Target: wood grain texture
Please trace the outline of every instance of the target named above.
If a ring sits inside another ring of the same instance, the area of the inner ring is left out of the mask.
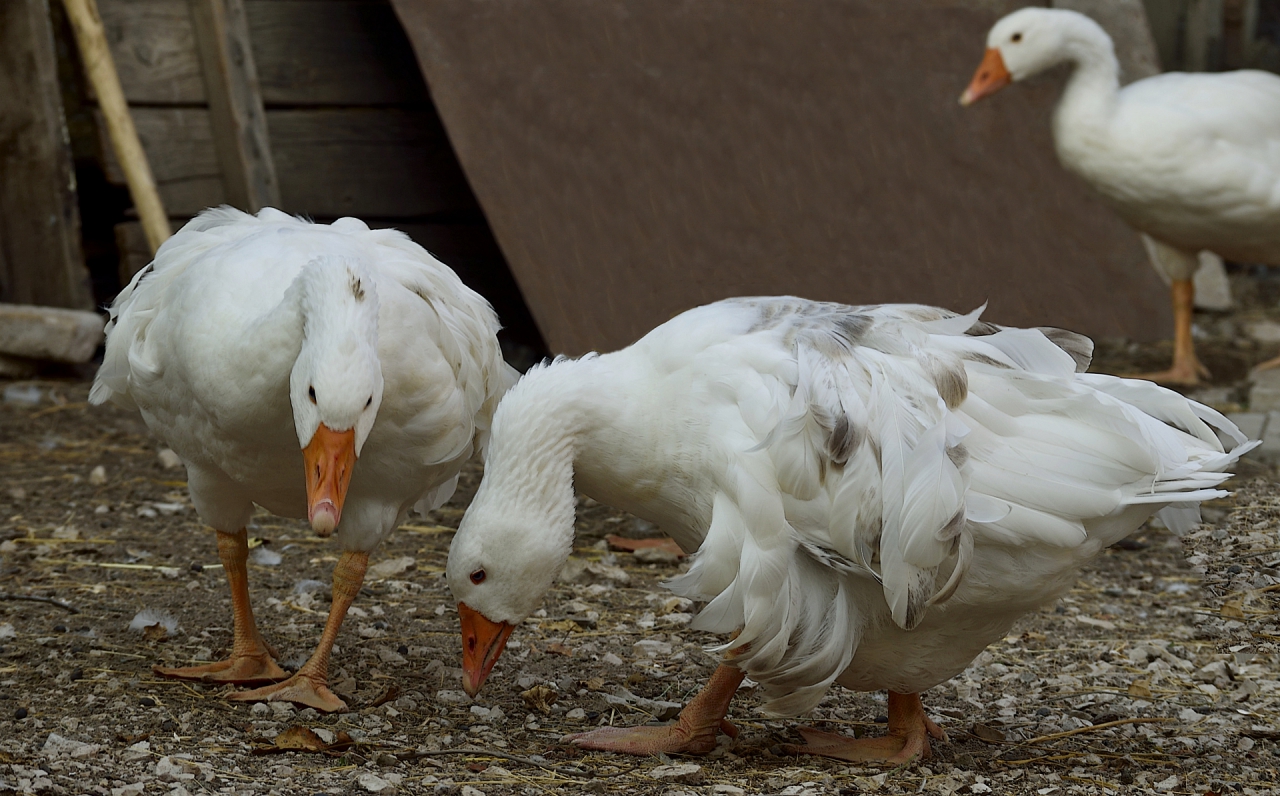
[[[474,201],[436,117],[431,112],[384,109],[318,109],[314,110],[267,110],[266,115],[281,194],[280,206],[290,212],[326,217],[353,215],[364,217],[405,218],[473,208]],[[190,216],[207,207],[227,202],[208,111],[202,109],[134,108],[134,118],[167,208],[175,216]],[[118,184],[123,177],[114,159],[106,163],[107,179]]]
[[[388,0],[245,0],[265,102],[278,105],[391,105],[424,104],[430,101],[410,44]]]
[[[956,102],[980,58],[988,27],[1022,2],[950,0],[818,0],[814,2],[562,0],[394,0],[464,169],[551,350],[574,354],[624,345],[682,310],[727,296],[784,293],[851,303],[918,301],[966,311],[989,299],[989,320],[1020,325],[1058,325],[1088,333],[1148,340],[1165,336],[1170,325],[1167,292],[1149,267],[1136,236],[1055,162],[1048,121],[1062,77],[1032,81],[966,110]]]
[[[188,0],[209,103],[210,121],[227,201],[236,207],[254,213],[263,207],[280,205],[280,190],[277,180],[243,0]]]
[[[84,71],[97,96],[104,127],[113,153],[125,178],[135,209],[141,220],[153,253],[168,238],[171,232],[155,181],[132,119],[122,88],[95,0],[62,0],[75,37]]]
[[[388,109],[349,109],[341,110],[268,110],[283,204],[290,211],[320,216],[356,215],[378,218],[404,218],[474,208],[474,200],[435,113],[427,111],[404,111]]]
[[[80,225],[69,141],[62,107],[47,0],[9,0],[0,3],[0,301],[86,309],[94,306],[80,244]]]
[[[427,92],[411,48],[387,0],[244,0],[243,4],[263,101],[269,105],[395,105],[427,103]],[[100,0],[101,12],[130,103],[204,105],[207,99],[188,0]]]
[[[207,102],[193,25],[187,0],[100,0],[99,9],[113,57],[129,102],[143,104],[182,104],[199,105]]]

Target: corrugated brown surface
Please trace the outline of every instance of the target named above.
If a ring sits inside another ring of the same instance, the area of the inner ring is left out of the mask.
[[[395,0],[460,160],[551,349],[570,353],[617,348],[684,309],[727,296],[784,293],[852,303],[919,301],[966,311],[989,298],[989,321],[1064,326],[1089,334],[1157,338],[1168,328],[1167,292],[1146,262],[1136,237],[1057,165],[1050,140],[1049,117],[1062,77],[1022,84],[967,110],[956,103],[982,53],[987,28],[1015,3],[947,0],[695,0]]]

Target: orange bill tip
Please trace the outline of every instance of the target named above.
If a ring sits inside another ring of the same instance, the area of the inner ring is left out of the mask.
[[[993,48],[988,48],[971,82],[961,96],[960,105],[967,106],[998,91],[1012,82],[1012,78],[1005,65],[1000,50]]]
[[[458,607],[463,643],[463,685],[466,692],[473,697],[478,693],[501,654],[516,625],[505,622],[494,622],[464,603],[459,603]]]
[[[336,432],[321,424],[303,451],[307,490],[308,518],[314,531],[323,538],[331,535],[338,525],[356,460],[355,445],[355,429]]]

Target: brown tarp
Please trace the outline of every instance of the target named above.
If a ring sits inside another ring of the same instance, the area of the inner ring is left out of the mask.
[[[1061,88],[1061,75],[1022,84],[966,110],[956,103],[981,55],[989,25],[1019,3],[938,0],[394,0],[459,158],[550,348],[570,354],[621,347],[683,309],[728,296],[784,293],[850,303],[918,301],[966,311],[989,299],[988,320],[1011,324],[1058,325],[1090,334],[1157,339],[1170,327],[1166,290],[1146,262],[1137,237],[1060,167],[1053,154],[1048,117]]]

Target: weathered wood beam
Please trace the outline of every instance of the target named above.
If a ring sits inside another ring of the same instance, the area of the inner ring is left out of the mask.
[[[380,218],[416,217],[461,210],[474,210],[476,205],[437,117],[429,111],[382,108],[304,109],[267,109],[267,116],[273,136],[272,153],[284,209],[321,217],[354,216]],[[132,113],[171,219],[190,216],[210,206],[231,201],[219,176],[220,168],[209,111],[202,108],[135,108]],[[109,156],[104,164],[108,181],[119,185],[123,178],[119,165]]]
[[[31,359],[73,363],[87,362],[94,354],[104,335],[104,318],[96,313],[85,311],[25,305],[0,304],[0,354]]]
[[[105,31],[94,0],[63,0],[72,26],[87,76],[96,93],[117,159],[124,171],[135,208],[143,224],[153,252],[170,236],[171,230],[144,151],[136,132],[107,41]]]
[[[268,134],[265,112],[252,51],[243,0],[189,0],[209,105],[215,144],[228,202],[250,212],[280,204],[280,194]]]
[[[80,244],[80,224],[72,159],[57,74],[56,54],[47,0],[8,0],[0,3],[0,300],[70,307],[92,307],[92,294]]]

